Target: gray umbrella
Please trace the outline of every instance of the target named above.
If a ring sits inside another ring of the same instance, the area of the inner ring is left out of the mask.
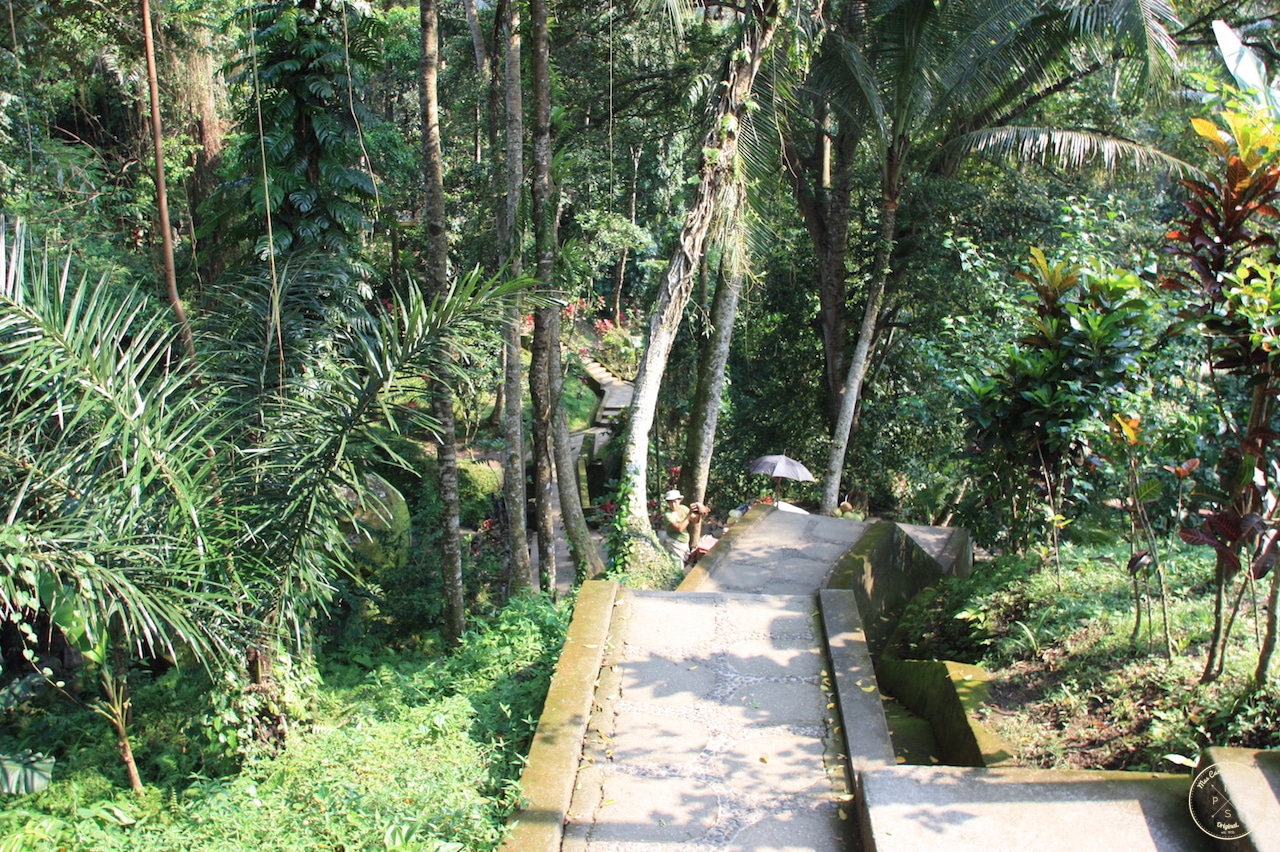
[[[762,474],[777,478],[787,478],[802,482],[816,482],[815,478],[807,468],[799,462],[784,455],[766,455],[756,459],[749,465],[748,472],[754,474]]]

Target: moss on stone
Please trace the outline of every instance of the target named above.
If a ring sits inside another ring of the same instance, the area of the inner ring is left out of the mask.
[[[492,511],[495,500],[501,493],[503,479],[501,469],[495,463],[484,461],[460,460],[458,464],[458,479],[460,510],[460,522],[464,527],[473,528],[479,527]]]
[[[366,494],[363,501],[358,501],[354,491],[344,490],[344,497],[352,506],[352,520],[343,531],[351,547],[356,562],[366,575],[377,575],[385,571],[403,568],[408,559],[411,525],[409,508],[400,491],[377,473],[365,473]]]

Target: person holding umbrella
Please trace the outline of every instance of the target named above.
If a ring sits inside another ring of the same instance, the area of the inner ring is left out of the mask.
[[[766,475],[774,479],[774,492],[777,508],[784,511],[803,512],[805,511],[781,499],[782,492],[781,479],[788,479],[800,482],[816,482],[815,477],[803,464],[783,454],[762,456],[752,461],[748,468],[748,473]]]
[[[679,490],[671,489],[664,497],[667,507],[663,514],[665,525],[660,537],[666,549],[681,561],[682,566],[687,564],[690,552],[688,527],[692,517],[707,513],[707,507],[697,502],[687,506],[682,503],[683,495]]]

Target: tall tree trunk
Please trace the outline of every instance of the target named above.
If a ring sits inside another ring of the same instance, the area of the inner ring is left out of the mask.
[[[426,288],[430,295],[442,294],[448,290],[447,224],[443,183],[443,160],[440,137],[438,92],[439,42],[437,0],[420,0],[421,51],[420,68],[420,107],[422,115],[425,211],[424,216],[427,237]],[[437,483],[442,506],[441,515],[442,548],[441,567],[445,598],[445,630],[447,640],[454,645],[460,640],[465,628],[465,609],[463,593],[457,462],[457,443],[452,390],[441,382],[434,382],[432,411],[439,424],[437,470]]]
[[[863,319],[842,391],[837,419],[832,432],[831,445],[820,508],[823,513],[830,513],[838,504],[845,457],[854,418],[870,359],[871,349],[877,335],[880,307],[889,273],[901,187],[900,182],[901,166],[906,153],[906,140],[895,135],[890,142],[884,175],[880,230],[872,276],[869,284]]]
[[[741,49],[734,53],[710,131],[704,139],[699,183],[651,312],[649,337],[636,379],[628,429],[623,450],[621,524],[638,549],[631,555],[642,560],[662,553],[646,512],[649,433],[654,421],[663,373],[705,249],[707,234],[728,187],[732,184],[737,158],[738,129],[762,59],[779,24],[779,8],[773,0],[752,4]]]
[[[535,521],[538,553],[539,586],[543,591],[555,593],[556,564],[554,526],[553,481],[554,475],[551,428],[554,404],[551,385],[551,317],[557,310],[554,306],[535,310],[529,382],[532,412],[532,450]]]
[[[162,126],[157,71],[149,0],[141,0],[141,10],[150,101],[150,118],[155,160],[155,178],[159,225],[162,242],[162,256],[168,301],[179,326],[182,343],[188,359],[193,361],[195,356],[194,341],[188,320],[178,292],[172,236],[165,179]]]
[[[485,149],[490,165],[499,162],[498,150],[499,88],[495,84],[493,64],[474,0],[464,0],[464,9],[475,58],[478,82],[477,91],[475,146],[475,163],[485,163]],[[503,371],[496,384],[494,405],[486,422],[488,427],[500,427],[505,409],[505,380],[507,351],[504,345],[502,352]],[[495,218],[498,225],[495,254],[499,255],[506,249],[501,226],[504,219],[502,209],[497,209]],[[502,171],[495,167],[490,168],[489,181],[494,190],[494,198],[501,197]],[[500,30],[504,8],[495,11],[496,29]],[[487,267],[491,258],[486,258]]]
[[[566,533],[571,560],[575,567],[575,584],[602,575],[605,567],[588,528],[582,506],[577,464],[572,448],[565,410],[561,404],[563,384],[562,356],[559,344],[559,313],[555,312],[553,325],[551,371],[550,377],[554,409],[552,432],[557,484],[560,501],[561,518]]]
[[[807,176],[805,161],[792,138],[783,136],[784,169],[814,248],[817,267],[819,302],[818,322],[824,356],[824,374],[828,396],[829,425],[833,428],[839,416],[839,404],[844,383],[849,329],[846,286],[852,166],[856,137],[847,129],[840,130],[832,143],[820,117],[816,133],[818,154],[817,177],[812,180]]]
[[[531,34],[534,44],[532,64],[533,120],[532,195],[536,258],[536,275],[543,289],[553,287],[555,251],[555,211],[552,197],[549,33],[546,0],[530,0]],[[554,594],[556,570],[553,525],[551,431],[554,402],[551,383],[552,357],[551,333],[555,318],[549,315],[559,310],[553,306],[536,310],[530,373],[530,390],[533,412],[533,453],[539,563],[543,589]]]
[[[704,339],[697,384],[687,438],[681,486],[689,501],[704,502],[715,438],[729,352],[743,281],[741,266],[734,264],[727,269],[715,291],[711,309],[711,334]],[[703,515],[692,515],[688,529],[691,552],[696,549],[700,539]]]
[[[528,548],[525,449],[523,417],[524,379],[521,355],[521,336],[524,317],[518,301],[508,311],[504,329],[503,438],[504,499],[507,506],[507,540],[513,585],[515,589],[536,587],[538,581],[532,575]],[[521,65],[521,44],[518,4],[505,2],[500,7],[506,49],[504,66],[506,167],[505,205],[499,213],[498,234],[502,254],[500,260],[513,277],[522,272],[519,225],[519,205],[524,183],[523,120]]]
[[[211,30],[205,26],[196,26],[191,33],[194,45],[176,52],[174,77],[180,79],[184,113],[192,116],[187,130],[197,142],[192,154],[190,172],[185,181],[193,253],[200,261],[198,275],[210,282],[221,272],[219,253],[210,250],[217,241],[217,233],[196,238],[203,229],[203,218],[200,212],[205,200],[210,197],[219,181],[218,170],[222,157],[226,124],[219,112],[219,95],[223,90],[221,79],[214,66]]]

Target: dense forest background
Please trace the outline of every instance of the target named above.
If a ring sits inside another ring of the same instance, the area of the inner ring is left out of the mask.
[[[492,848],[519,796],[515,785],[578,582],[603,571],[632,584],[666,585],[680,574],[653,534],[655,499],[674,486],[724,521],[739,504],[785,498],[811,510],[969,527],[980,547],[1061,581],[1065,548],[1106,544],[1124,597],[1164,658],[1193,657],[1201,684],[1222,679],[1266,704],[1277,628],[1275,398],[1278,127],[1275,12],[1265,3],[977,0],[717,4],[377,3],[293,0],[257,4],[6,0],[0,59],[0,609],[3,616],[2,848],[250,848]],[[569,435],[592,424],[587,357],[635,384],[635,399],[581,487]],[[774,452],[805,461],[820,483],[771,482],[746,472],[751,459]],[[1201,562],[1194,579],[1171,591],[1160,554],[1176,550]],[[1170,623],[1170,600],[1201,600],[1203,622]],[[556,537],[567,537],[575,582],[557,584]],[[1236,620],[1255,643],[1226,661]]]

